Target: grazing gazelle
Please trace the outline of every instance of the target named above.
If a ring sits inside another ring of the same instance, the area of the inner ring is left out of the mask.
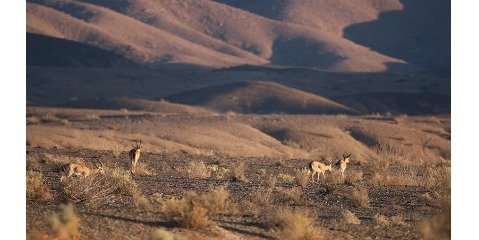
[[[339,170],[341,174],[341,179],[344,180],[344,173],[346,169],[347,165],[348,162],[349,164],[349,157],[352,155],[350,154],[346,156],[342,155],[343,159],[338,161],[335,166],[340,165]]]
[[[316,161],[312,161],[309,165],[310,169],[312,172],[312,182],[314,182],[314,174],[317,173],[318,183],[319,181],[319,173],[322,173],[323,175],[323,182],[325,179],[325,173],[328,169],[330,171],[332,170],[331,166],[331,162],[329,162],[329,165]]]
[[[141,145],[141,141],[139,141],[139,144],[137,141],[136,145],[137,146],[133,145],[133,149],[131,149],[129,153],[129,157],[131,164],[131,173],[134,174],[135,172],[137,162],[140,156],[142,146]]]
[[[85,166],[79,164],[71,163],[66,164],[62,166],[61,171],[62,175],[60,179],[60,181],[62,181],[66,178],[70,177],[72,175],[86,177],[90,175],[95,173],[99,173],[104,174],[103,163],[99,161],[99,164],[94,164],[96,165],[96,169],[91,169]]]

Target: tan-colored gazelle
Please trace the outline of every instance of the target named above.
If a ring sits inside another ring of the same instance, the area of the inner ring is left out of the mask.
[[[77,176],[86,177],[93,174],[98,173],[104,174],[103,162],[99,162],[99,164],[94,164],[96,165],[96,169],[91,169],[86,166],[80,164],[70,163],[63,165],[61,169],[62,176],[60,177],[60,181],[63,181],[64,179],[69,177],[73,175]]]
[[[340,165],[339,170],[341,174],[341,179],[344,180],[344,173],[346,169],[347,165],[348,162],[349,164],[349,157],[352,155],[350,154],[346,156],[342,155],[342,157],[343,159],[338,161],[335,166]]]
[[[318,183],[319,181],[319,174],[322,173],[323,175],[323,182],[325,179],[325,173],[327,170],[332,171],[331,162],[329,162],[329,165],[316,161],[312,161],[309,165],[310,169],[312,172],[312,182],[314,182],[314,174],[317,173]]]
[[[140,156],[142,146],[140,140],[139,143],[137,141],[136,145],[133,145],[133,150],[132,148],[129,152],[129,157],[131,164],[131,173],[134,174],[136,169],[136,165]]]

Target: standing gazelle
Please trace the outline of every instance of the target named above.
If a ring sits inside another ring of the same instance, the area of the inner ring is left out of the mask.
[[[329,165],[316,161],[312,161],[311,163],[310,161],[309,167],[312,172],[312,182],[314,182],[314,174],[317,173],[317,178],[319,183],[319,174],[322,173],[323,175],[323,182],[325,179],[325,173],[327,170],[332,171],[331,162],[329,162]]]
[[[348,162],[349,164],[349,157],[352,155],[350,154],[347,156],[342,155],[342,157],[343,159],[338,161],[335,166],[340,165],[339,170],[341,174],[341,179],[344,180],[344,173],[346,169],[347,165]]]
[[[139,143],[137,141],[136,145],[133,145],[133,149],[131,149],[129,153],[129,157],[131,164],[131,173],[134,174],[135,172],[137,162],[140,156],[142,146],[140,140]]]
[[[66,164],[62,166],[61,170],[61,174],[60,181],[62,181],[66,178],[70,177],[72,175],[86,177],[90,175],[95,173],[99,173],[104,174],[103,163],[99,161],[99,164],[94,164],[96,165],[96,169],[91,169],[85,166],[79,164],[71,163]]]

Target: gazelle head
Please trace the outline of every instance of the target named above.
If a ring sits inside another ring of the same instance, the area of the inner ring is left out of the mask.
[[[94,171],[99,173],[104,174],[104,166],[102,162],[100,160],[99,162],[95,164],[96,168],[95,170],[94,168]]]
[[[349,163],[349,157],[351,156],[351,152],[350,154],[346,156],[344,155],[342,155],[343,159],[342,161],[347,162],[345,163]]]
[[[140,141],[135,143],[135,145],[133,145],[133,148],[136,149],[141,149],[142,148],[141,139]]]

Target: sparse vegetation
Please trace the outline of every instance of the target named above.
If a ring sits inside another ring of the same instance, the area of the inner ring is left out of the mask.
[[[341,220],[346,223],[356,225],[361,224],[361,222],[359,218],[352,212],[348,210],[344,210],[341,214]]]
[[[370,201],[368,193],[368,190],[364,187],[355,187],[351,190],[350,191],[348,197],[354,206],[362,208],[369,208],[370,206]]]
[[[233,174],[232,176],[233,180],[241,182],[247,182],[248,180],[245,175],[246,168],[244,164],[245,163],[239,163],[241,164],[233,165],[232,174]]]
[[[190,161],[188,164],[187,168],[186,166],[186,172],[187,172],[189,176],[204,179],[202,178],[207,178],[211,176],[211,172],[208,169],[206,165],[203,161]]]
[[[295,178],[295,182],[300,186],[302,187],[306,187],[309,182],[310,179],[309,170],[305,168],[300,171],[296,172]]]
[[[47,200],[51,200],[53,197],[51,193],[50,194],[50,190],[45,183],[44,177],[42,173],[41,172],[31,171],[27,171],[26,178],[26,195],[27,199]]]
[[[94,175],[83,178],[70,178],[64,181],[62,191],[67,200],[76,203],[80,203],[90,207],[97,207],[102,205],[114,203],[121,200],[122,195],[132,196],[134,200],[138,200],[144,203],[144,198],[140,197],[140,192],[137,185],[131,179],[129,175],[116,171],[110,174],[104,175]]]
[[[324,239],[325,235],[324,231],[315,225],[316,220],[311,216],[307,212],[298,210],[292,210],[285,208],[277,209],[269,215],[266,221],[266,224],[274,228],[275,228],[276,234],[275,234],[278,238],[288,240],[316,240]]]

